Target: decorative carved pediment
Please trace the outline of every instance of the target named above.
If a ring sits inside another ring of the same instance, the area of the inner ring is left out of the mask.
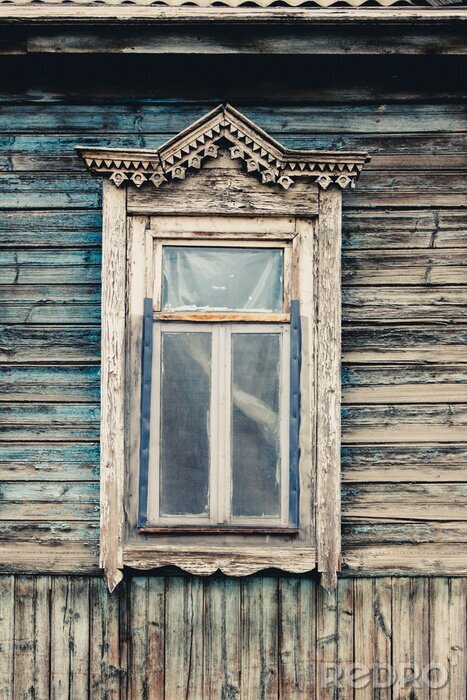
[[[157,187],[177,179],[184,179],[190,172],[201,168],[206,159],[217,157],[221,149],[226,148],[231,159],[240,159],[245,165],[248,172],[260,177],[263,183],[275,183],[288,190],[296,179],[306,177],[324,189],[333,184],[343,188],[354,187],[364,164],[370,159],[366,153],[331,152],[287,149],[230,105],[220,105],[156,150],[128,149],[116,149],[85,147],[76,148],[92,172],[109,177],[117,187],[127,183],[139,187],[148,182]]]

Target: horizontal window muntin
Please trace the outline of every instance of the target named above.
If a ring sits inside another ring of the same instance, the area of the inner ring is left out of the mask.
[[[214,324],[161,322],[154,324],[149,479],[147,526],[212,525],[288,527],[289,510],[289,420],[290,397],[289,326],[285,324]],[[181,372],[179,378],[170,363],[187,366],[187,357],[198,369]],[[164,415],[167,410],[170,430],[166,429]],[[210,398],[206,401],[206,385],[210,386]],[[179,338],[181,351],[173,341]],[[189,444],[196,439],[203,444]],[[249,374],[241,379],[248,366]],[[200,386],[198,394],[192,388]],[[166,393],[169,403],[164,404]]]

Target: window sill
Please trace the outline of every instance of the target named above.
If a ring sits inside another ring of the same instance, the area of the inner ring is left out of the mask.
[[[224,526],[220,527],[212,526],[185,526],[180,526],[141,527],[137,530],[143,534],[185,535],[230,535],[266,534],[269,535],[297,535],[301,531],[297,528],[277,527],[270,527]]]

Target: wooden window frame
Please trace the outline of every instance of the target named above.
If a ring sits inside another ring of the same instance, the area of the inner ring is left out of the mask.
[[[123,566],[145,570],[172,564],[192,573],[206,575],[219,569],[227,574],[239,576],[272,567],[296,573],[318,569],[325,589],[334,590],[340,565],[340,396],[341,314],[340,278],[342,188],[354,185],[367,158],[366,154],[295,151],[285,149],[229,105],[221,105],[156,151],[78,148],[91,171],[108,177],[103,181],[103,229],[101,429],[101,524],[100,561],[110,591],[121,581]],[[172,541],[135,532],[132,523],[136,484],[130,463],[139,446],[139,434],[130,428],[140,409],[141,325],[147,279],[145,251],[155,229],[173,235],[175,221],[178,235],[193,234],[193,220],[197,220],[200,237],[216,232],[217,217],[226,223],[225,238],[239,241],[263,239],[265,232],[274,239],[292,242],[292,264],[298,271],[300,294],[292,288],[291,299],[300,298],[303,358],[300,380],[301,408],[300,450],[311,466],[308,473],[301,470],[300,531],[296,536],[271,541],[267,534],[234,540],[221,532],[212,546],[202,537]],[[226,157],[218,157],[230,142]],[[193,170],[199,170],[195,177],[184,177]]]
[[[209,470],[211,495],[208,513],[204,516],[161,516],[158,511],[159,477],[160,470],[158,445],[159,433],[159,412],[151,416],[150,455],[157,455],[148,466],[147,507],[147,523],[138,523],[138,531],[165,533],[171,528],[175,532],[181,533],[191,529],[196,532],[196,525],[205,528],[207,535],[211,527],[216,526],[227,533],[234,532],[240,527],[245,531],[257,528],[261,531],[267,529],[273,534],[279,529],[282,533],[295,532],[297,527],[289,527],[289,470],[289,444],[290,402],[289,372],[290,360],[288,344],[290,339],[289,324],[250,323],[177,321],[173,324],[169,321],[154,324],[154,348],[152,370],[152,394],[156,397],[160,396],[160,378],[161,356],[159,351],[162,332],[178,331],[205,332],[211,334],[213,342],[213,354],[211,396],[211,439],[212,451]],[[280,423],[281,439],[281,514],[277,517],[254,518],[249,516],[233,516],[230,509],[231,481],[232,477],[230,456],[232,444],[228,436],[230,423],[227,409],[221,406],[228,403],[230,396],[230,374],[228,361],[222,369],[218,361],[221,357],[221,335],[231,338],[234,333],[267,333],[281,335],[281,364],[280,368],[281,382]],[[215,380],[217,376],[222,384],[216,387]]]

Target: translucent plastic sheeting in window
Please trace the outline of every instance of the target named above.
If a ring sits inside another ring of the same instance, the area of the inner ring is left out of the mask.
[[[283,250],[276,248],[252,248],[188,246],[166,246],[163,253],[163,288],[162,301],[163,309],[169,311],[231,311],[258,312],[281,312],[283,308]]]
[[[279,334],[265,333],[234,333],[232,338],[232,511],[234,516],[280,516],[280,420],[279,416],[281,339]]]
[[[212,342],[210,333],[174,332],[162,332],[161,392],[160,482],[160,515],[193,514],[205,514],[208,510],[210,444],[209,430],[211,395],[211,366]]]

